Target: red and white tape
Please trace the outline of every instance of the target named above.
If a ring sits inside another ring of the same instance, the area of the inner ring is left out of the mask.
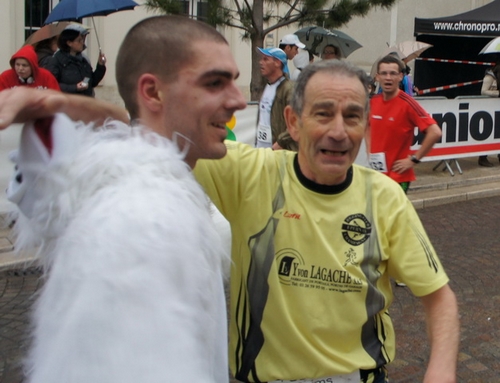
[[[480,83],[484,80],[480,79],[482,80],[477,80],[448,85],[421,90],[418,91],[417,94],[420,95],[446,90],[465,86],[473,85],[479,83]]]
[[[478,61],[460,60],[443,59],[433,58],[426,58],[418,57],[417,60],[428,61],[437,62],[452,63],[463,64],[478,65],[493,66],[496,64],[493,62],[482,62]]]

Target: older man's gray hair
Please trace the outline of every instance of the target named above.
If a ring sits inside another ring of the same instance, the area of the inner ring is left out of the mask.
[[[325,73],[333,75],[338,75],[357,78],[361,83],[365,89],[366,93],[366,99],[365,110],[368,114],[369,106],[369,92],[368,87],[370,83],[370,80],[368,76],[364,71],[348,62],[339,60],[321,60],[323,61],[313,63],[305,67],[301,72],[296,82],[294,91],[291,102],[291,106],[297,115],[302,115],[304,104],[305,89],[310,79],[317,73]]]

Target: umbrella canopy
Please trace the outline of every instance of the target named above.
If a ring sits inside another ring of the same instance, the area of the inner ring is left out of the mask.
[[[395,44],[399,51],[403,53],[404,57],[403,58],[406,63],[411,61],[418,57],[427,49],[433,46],[433,45],[422,42],[416,41],[406,41]]]
[[[485,46],[483,48],[479,53],[480,54],[489,54],[500,53],[500,37],[497,37],[492,40]]]
[[[86,17],[99,16],[105,16],[118,11],[131,10],[139,4],[131,0],[61,0],[49,15],[45,21],[45,24],[49,24],[58,21],[67,21],[74,20]]]
[[[403,41],[405,42],[398,43],[385,49],[379,57],[375,61],[371,68],[370,75],[374,78],[376,74],[379,60],[386,56],[391,54],[397,57],[406,64],[411,61],[420,56],[420,54],[434,45],[416,41]]]
[[[303,28],[295,32],[301,42],[305,44],[307,49],[312,53],[318,55],[321,53],[326,45],[333,45],[339,48],[344,58],[349,56],[354,51],[362,47],[360,44],[348,35],[338,30],[329,30],[316,26],[312,26]]]
[[[46,25],[30,35],[25,42],[24,45],[34,45],[39,42],[59,35],[67,26],[71,24],[75,24],[79,25],[83,28],[89,28],[81,24],[73,22],[61,22],[57,23]]]

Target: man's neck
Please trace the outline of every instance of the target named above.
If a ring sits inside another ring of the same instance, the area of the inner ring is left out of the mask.
[[[283,73],[281,72],[280,72],[276,74],[268,77],[265,79],[267,80],[269,84],[273,84],[277,81],[282,77],[283,77]]]
[[[388,101],[396,97],[398,94],[400,90],[401,89],[397,89],[395,92],[391,93],[388,93],[382,92],[384,101]]]

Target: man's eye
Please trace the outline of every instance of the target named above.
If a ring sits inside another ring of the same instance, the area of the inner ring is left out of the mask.
[[[357,114],[348,114],[350,115],[346,115],[344,118],[347,120],[355,122],[359,121],[361,118],[361,116]]]
[[[327,111],[318,111],[317,113],[316,111],[316,116],[320,118],[327,118],[331,116],[331,113]]]
[[[208,83],[209,88],[210,87],[213,88],[217,88],[222,86],[223,85],[223,81],[221,80],[215,80]]]

